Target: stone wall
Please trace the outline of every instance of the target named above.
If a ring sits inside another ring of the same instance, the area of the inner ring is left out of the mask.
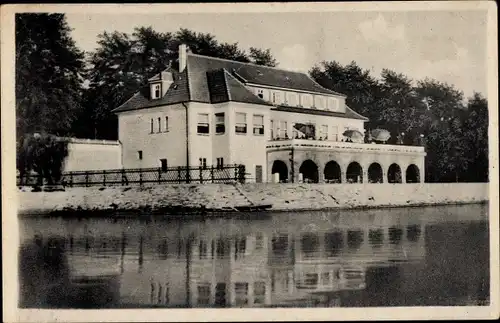
[[[24,214],[65,210],[152,210],[178,206],[195,208],[222,209],[249,205],[249,200],[256,204],[272,204],[271,210],[289,210],[343,208],[400,206],[409,206],[433,204],[473,203],[489,200],[488,183],[418,184],[254,184],[244,184],[237,188],[233,185],[221,184],[206,184],[156,185],[147,187],[67,188],[65,192],[19,192],[18,207],[19,212]]]

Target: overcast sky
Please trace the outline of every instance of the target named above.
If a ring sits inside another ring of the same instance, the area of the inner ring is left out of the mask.
[[[429,77],[453,84],[468,96],[477,91],[486,95],[487,82],[486,67],[486,11],[464,11],[350,12],[256,13],[190,14],[186,13],[168,14],[131,14],[67,13],[67,21],[73,30],[72,34],[78,46],[83,50],[90,51],[96,47],[97,35],[105,31],[119,31],[129,33],[137,26],[151,26],[159,32],[175,32],[181,27],[204,33],[212,33],[219,42],[238,42],[242,50],[251,47],[270,48],[281,68],[308,71],[313,65],[325,60],[336,60],[345,65],[354,60],[363,68],[373,70],[372,74],[378,77],[382,68],[388,68],[405,74],[414,79]]]

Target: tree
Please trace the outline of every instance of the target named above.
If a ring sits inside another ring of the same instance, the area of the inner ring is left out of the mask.
[[[425,110],[425,106],[418,96],[412,84],[413,80],[405,75],[386,69],[383,69],[381,74],[382,78],[380,89],[380,96],[378,100],[379,107],[378,111],[379,117],[386,129],[391,132],[391,143],[395,143],[398,137],[402,138],[403,143],[410,144],[416,140],[424,130],[423,120],[421,117]]]
[[[252,62],[263,65],[275,66],[276,62],[269,50],[250,48],[250,54],[239,48],[238,43],[219,43],[212,34],[197,33],[187,29],[181,29],[175,33],[162,33],[154,31],[151,27],[141,27],[135,29],[131,35],[117,32],[109,33],[105,32],[99,36],[99,48],[88,56],[89,68],[87,74],[89,81],[89,87],[86,93],[84,103],[85,107],[75,126],[81,136],[105,139],[116,139],[117,119],[110,111],[122,104],[128,99],[155,74],[160,72],[169,66],[178,68],[178,48],[181,43],[186,44],[193,53],[245,62]]]
[[[488,101],[479,93],[474,93],[472,97],[468,99],[466,111],[462,116],[464,140],[467,142],[468,148],[464,153],[468,154],[468,158],[471,160],[470,165],[463,176],[466,181],[479,182],[487,182],[489,173],[488,148]]]
[[[390,143],[396,143],[399,136],[405,144],[417,144],[422,134],[425,138],[427,155],[426,160],[426,181],[436,182],[451,181],[487,181],[488,177],[488,113],[487,102],[478,92],[464,104],[463,93],[451,85],[428,78],[415,83],[412,79],[402,74],[386,69],[382,71],[380,80],[373,78],[368,71],[361,68],[354,62],[344,66],[333,61],[314,66],[309,72],[312,78],[324,87],[347,95],[346,101],[347,105],[371,120],[365,124],[369,130],[378,127],[391,131]]]
[[[349,65],[343,66],[339,63],[335,61],[328,62],[324,61],[319,65],[314,66],[309,72],[310,76],[317,82],[324,87],[343,94],[347,96],[346,100],[346,104],[355,111],[365,116],[369,119],[367,126],[369,128],[375,128],[380,122],[380,116],[377,109],[378,105],[377,100],[379,96],[380,88],[379,82],[371,76],[369,71],[361,69],[354,60]]]
[[[263,50],[258,48],[250,47],[249,53],[250,59],[254,64],[273,67],[279,66],[276,60],[271,53],[270,49]]]
[[[463,133],[462,116],[465,112],[463,102],[463,93],[455,88],[451,85],[430,79],[419,81],[416,87],[416,91],[421,101],[425,102],[427,108],[424,119],[426,122],[424,131],[426,135],[428,151],[426,164],[427,168],[426,172],[428,181],[459,181],[460,175],[469,166],[470,160],[464,153],[468,150],[466,143],[463,139]]]
[[[38,184],[43,185],[43,179],[45,179],[49,185],[54,184],[59,182],[61,178],[65,159],[68,155],[68,142],[65,138],[57,137],[53,135],[45,134],[30,134],[23,137],[23,142],[18,142],[18,153],[17,158],[21,181],[20,184],[23,185],[25,176],[33,171],[38,174]]]
[[[68,135],[71,131],[71,126],[75,116],[81,107],[81,87],[83,80],[82,76],[84,61],[84,55],[76,46],[70,35],[70,29],[67,24],[64,14],[28,13],[16,14],[15,20],[16,44],[16,119],[17,137],[20,141],[27,134],[42,131],[60,135]]]

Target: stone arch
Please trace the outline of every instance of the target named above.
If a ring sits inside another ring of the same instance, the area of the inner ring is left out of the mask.
[[[407,167],[406,172],[406,183],[419,183],[420,181],[420,171],[418,167],[414,164],[411,164]]]
[[[324,175],[325,181],[333,183],[341,183],[341,168],[339,164],[335,161],[332,160],[327,163],[326,164],[324,168]]]
[[[346,178],[348,183],[363,183],[363,170],[361,166],[358,162],[354,161],[348,165],[346,172]]]
[[[309,159],[308,159],[303,162],[302,163],[299,169],[299,173],[303,173],[303,181],[305,182],[309,182],[318,183],[319,181],[318,167],[316,163]]]
[[[401,169],[399,165],[395,163],[394,163],[389,166],[387,174],[388,179],[388,183],[402,183],[402,176]]]
[[[368,182],[371,183],[383,183],[383,172],[382,168],[380,164],[376,162],[373,162],[368,168]]]
[[[279,173],[279,181],[282,182],[287,182],[288,180],[288,176],[289,170],[288,172],[288,167],[285,162],[284,162],[281,160],[276,160],[273,162],[271,174]]]

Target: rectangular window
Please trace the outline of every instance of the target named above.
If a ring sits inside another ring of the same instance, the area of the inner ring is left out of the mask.
[[[313,106],[313,98],[311,94],[302,94],[300,98],[301,100],[301,105],[306,108],[311,108],[309,107]]]
[[[223,157],[219,157],[218,159],[217,157],[217,169],[222,169],[224,166],[224,162]]]
[[[254,115],[253,118],[253,134],[256,135],[264,135],[264,116],[262,115]]]
[[[236,113],[236,121],[235,132],[238,133],[247,133],[247,126],[246,117],[246,113]]]
[[[242,238],[235,239],[235,260],[244,256],[246,251],[246,237],[242,237]]]
[[[316,273],[306,273],[305,276],[304,282],[306,286],[313,287],[317,287],[318,283],[318,274]]]
[[[202,169],[206,169],[207,167],[206,158],[199,158],[200,166]]]
[[[139,151],[138,152],[138,159],[141,160],[143,159],[143,151],[141,150]]]
[[[289,92],[287,92],[286,95],[286,101],[287,105],[292,106],[298,106],[298,97],[297,93]]]
[[[216,134],[224,134],[225,132],[225,114],[223,113],[216,113],[215,116],[216,130]]]
[[[292,123],[292,138],[295,139],[299,139],[299,133],[296,127],[296,124],[294,123]]]
[[[287,126],[287,122],[285,121],[280,121],[279,126],[279,136],[281,139],[285,139],[288,138]]]
[[[158,133],[162,132],[161,131],[161,119],[159,116],[157,120],[158,120]]]
[[[199,243],[199,259],[206,259],[207,257],[208,247],[206,242],[202,240],[200,240]]]
[[[328,98],[328,107],[327,109],[331,111],[337,111],[338,109],[338,100],[337,100],[334,98]]]
[[[332,134],[331,139],[333,141],[338,141],[338,126],[332,126],[332,131],[331,129]]]
[[[265,299],[266,287],[265,282],[261,281],[259,281],[254,283],[254,303],[257,304],[263,304],[265,303]]]
[[[167,115],[165,118],[165,132],[168,132],[169,130],[169,119]]]
[[[321,280],[322,280],[321,284],[324,285],[329,285],[330,283],[330,272],[323,272],[321,275]]]
[[[161,94],[161,86],[160,84],[156,84],[154,85],[153,94],[153,99],[156,99],[160,98]]]
[[[280,92],[273,92],[272,96],[272,100],[273,104],[279,105],[283,102],[281,102],[281,97]]]
[[[239,283],[235,283],[235,298],[236,304],[237,306],[246,305],[248,302],[248,283],[244,283],[238,282]]]
[[[161,170],[164,172],[168,171],[167,170],[167,159],[160,159],[161,165]]]
[[[320,130],[320,135],[319,133],[320,139],[325,140],[329,138],[327,138],[328,136],[328,125],[321,125]]]
[[[154,120],[155,119],[151,118],[150,123],[150,133],[154,133]]]
[[[197,133],[200,134],[209,134],[209,114],[199,113],[198,116]]]
[[[322,110],[326,109],[325,108],[325,97],[321,96],[315,96],[314,99],[315,100],[314,104],[315,108]]]
[[[273,140],[274,138],[274,120],[270,120],[270,140]]]
[[[222,259],[228,256],[229,252],[229,246],[227,246],[226,241],[222,239],[218,239],[217,242],[216,247],[216,251],[217,259]]]
[[[211,288],[210,283],[198,283],[197,290],[198,294],[198,298],[197,301],[198,305],[209,305],[210,301]]]
[[[255,249],[257,249],[258,250],[263,248],[263,243],[264,245],[263,238],[263,234],[259,232],[259,233],[256,234],[255,243]]]

